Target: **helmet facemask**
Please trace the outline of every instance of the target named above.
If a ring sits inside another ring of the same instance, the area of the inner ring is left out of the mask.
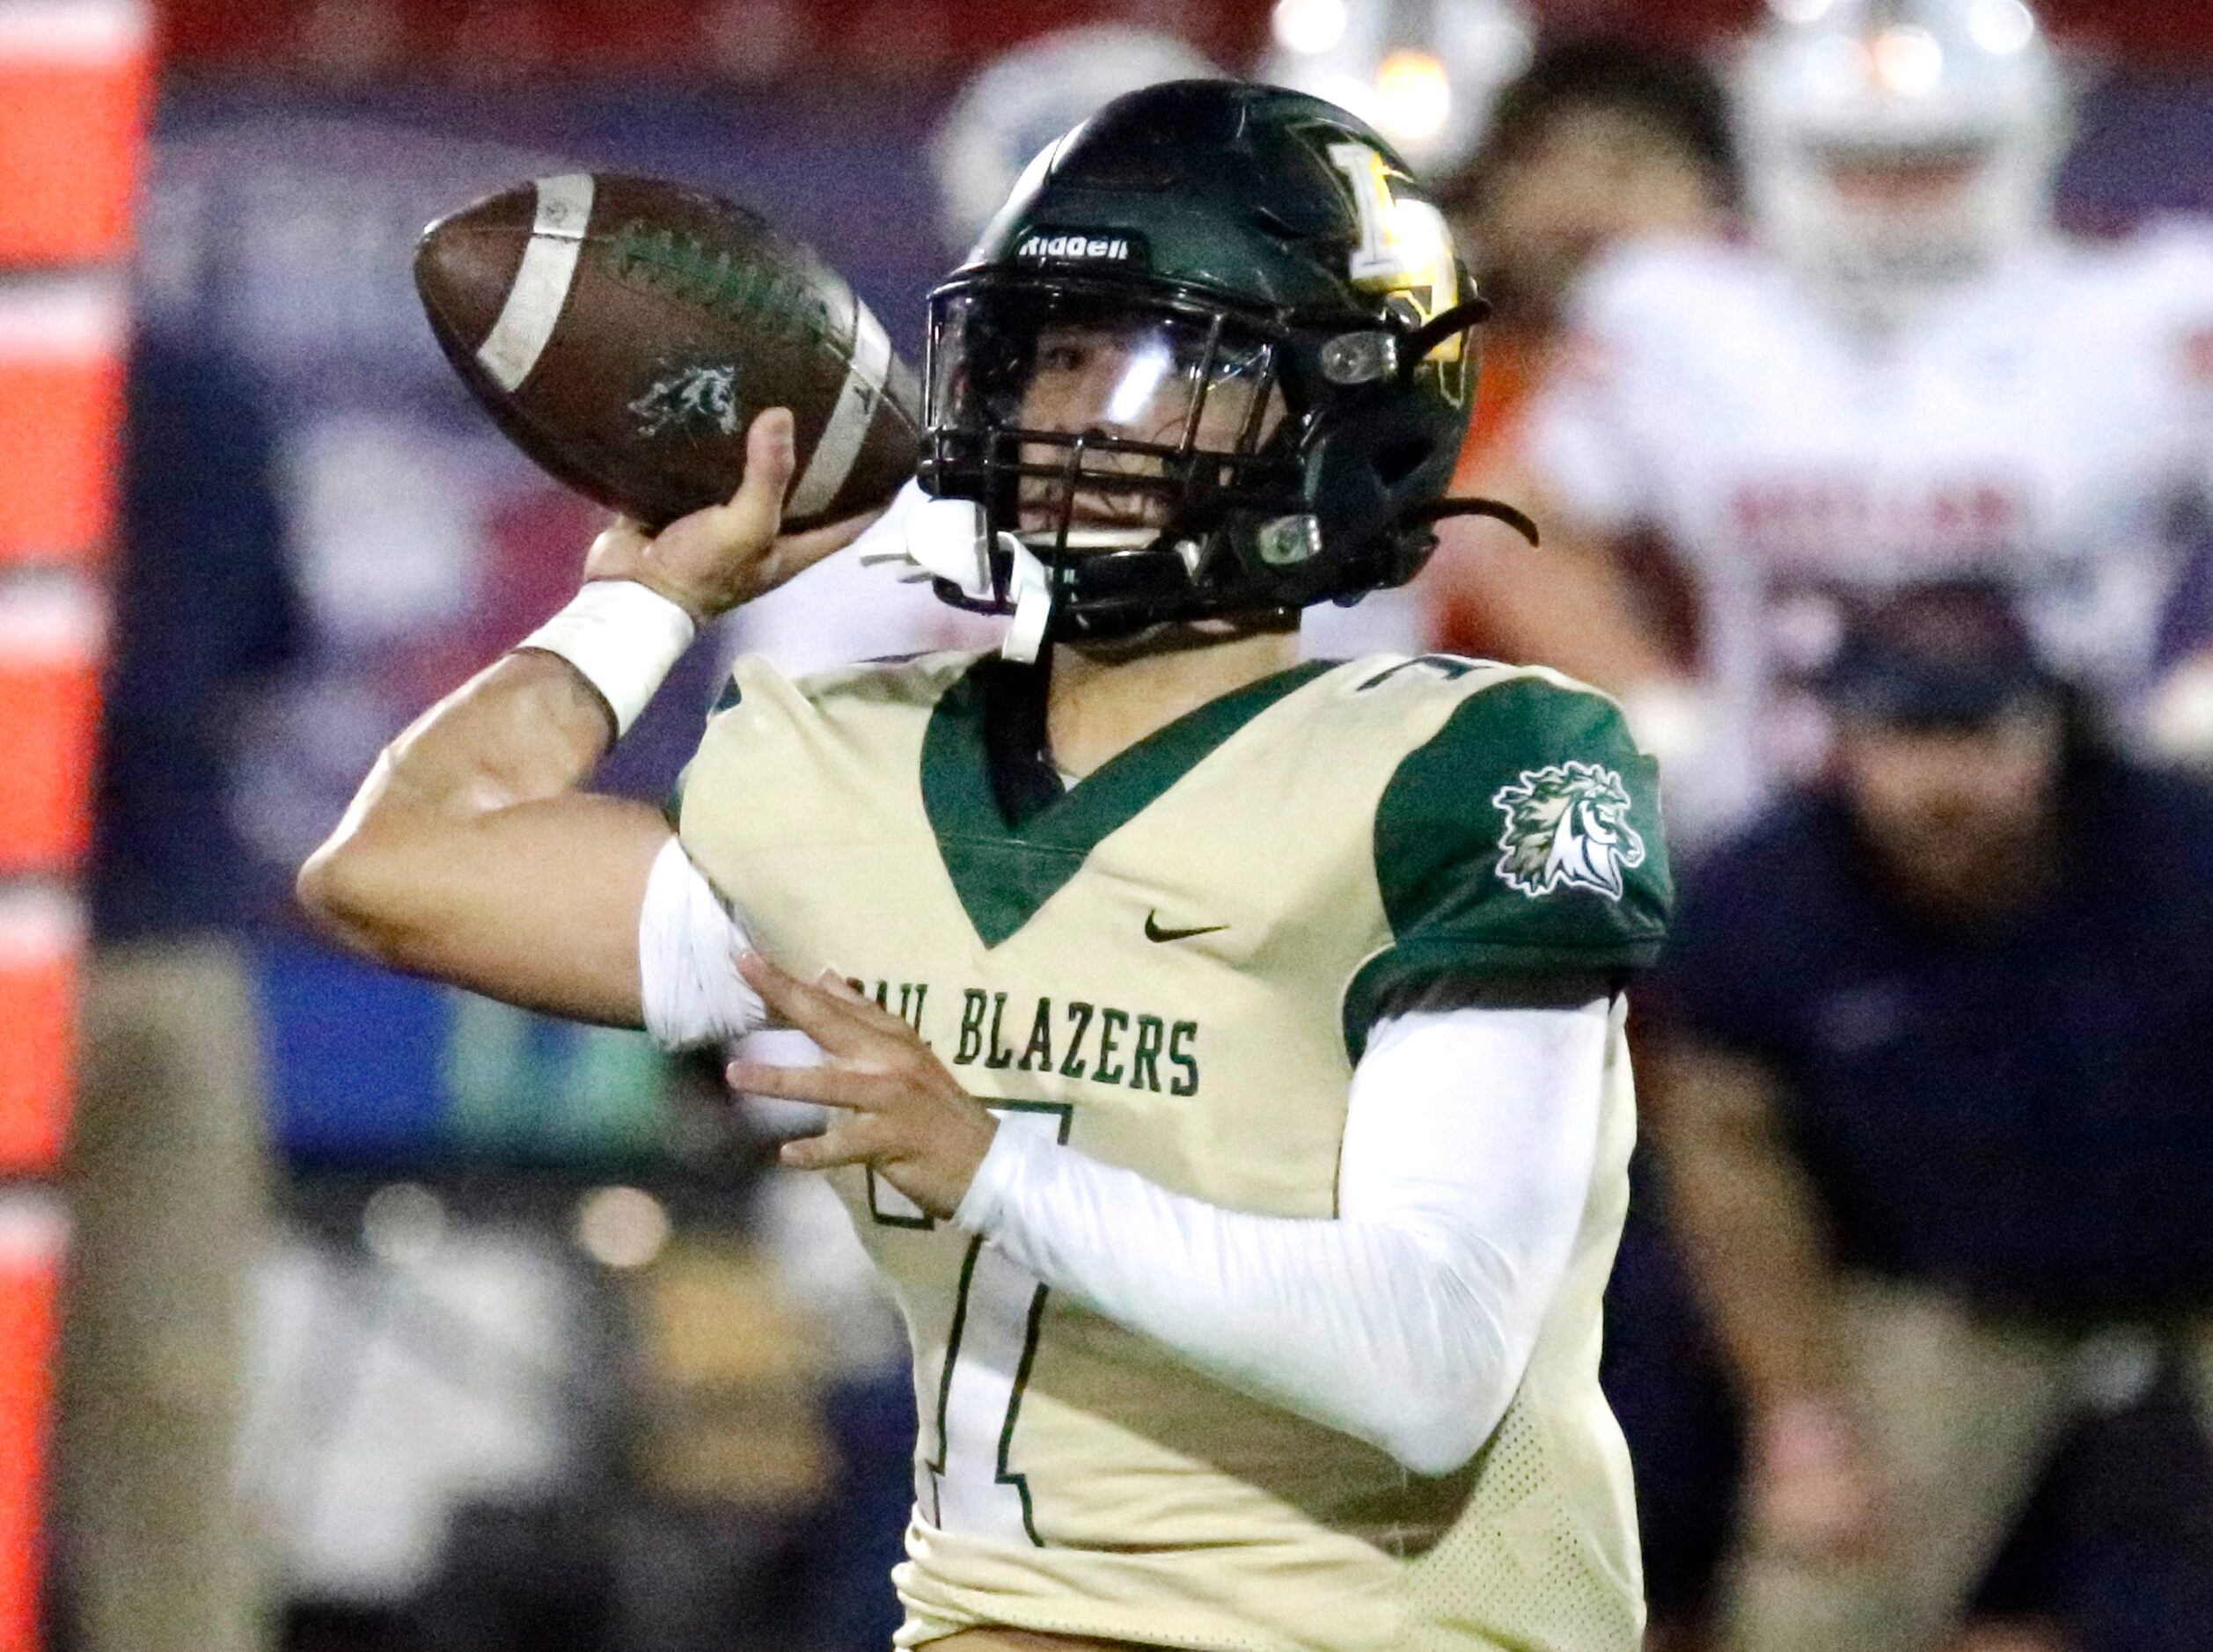
[[[1235,532],[1300,509],[1299,418],[1284,369],[1286,339],[1282,328],[1105,281],[1001,277],[949,284],[932,299],[923,471],[930,493],[980,505],[994,557],[1011,563],[1010,538],[1043,565],[1062,618],[1055,633],[1108,638],[1161,619],[1213,611],[1198,591],[1230,577]],[[948,594],[963,606],[1002,611],[1013,571],[1000,566],[990,595]]]
[[[1117,100],[1039,157],[962,268],[932,293],[921,502],[909,515],[905,559],[934,577],[938,596],[962,607],[1013,615],[1003,652],[1029,659],[1048,638],[1108,641],[1199,619],[1265,625],[1324,599],[1347,603],[1413,578],[1433,546],[1440,516],[1474,510],[1527,522],[1502,506],[1441,498],[1466,432],[1477,363],[1469,336],[1489,308],[1471,293],[1443,218],[1380,137],[1343,110],[1283,89],[1221,80],[1158,85]]]
[[[1457,455],[1457,429],[1441,430],[1430,401],[1404,394],[1416,374],[1449,374],[1464,392],[1477,369],[1469,332],[1486,309],[1475,300],[1425,325],[1413,314],[1394,327],[1357,316],[1313,323],[1257,320],[1213,303],[1112,281],[989,274],[947,284],[932,297],[922,483],[934,500],[971,503],[976,577],[938,581],[941,597],[978,612],[1016,612],[1026,586],[1051,598],[1051,636],[1112,640],[1164,621],[1276,614],[1405,582],[1425,561],[1438,515],[1466,512],[1502,515],[1534,538],[1520,513],[1483,501],[1436,501],[1437,485]]]

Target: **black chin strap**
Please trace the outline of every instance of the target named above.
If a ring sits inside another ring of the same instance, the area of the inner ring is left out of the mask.
[[[1403,383],[1439,345],[1485,322],[1493,311],[1489,301],[1477,296],[1447,310],[1399,340],[1398,376]],[[1502,501],[1479,498],[1446,498],[1418,508],[1403,519],[1410,524],[1427,526],[1450,517],[1473,515],[1488,517],[1501,522],[1516,531],[1534,547],[1541,542],[1535,523],[1522,511]]]
[[[1414,371],[1439,345],[1485,322],[1492,312],[1492,305],[1484,298],[1474,297],[1443,311],[1398,341],[1398,374],[1402,382],[1411,380]]]
[[[1406,517],[1410,523],[1427,526],[1450,517],[1481,516],[1499,521],[1515,530],[1534,548],[1541,544],[1537,525],[1528,515],[1518,508],[1502,501],[1483,498],[1445,498],[1418,508]]]
[[[1051,756],[1046,718],[1051,656],[1049,649],[1035,662],[1025,665],[987,656],[971,671],[979,694],[984,740],[992,786],[1001,814],[1010,826],[1017,828],[1064,794],[1065,789]]]

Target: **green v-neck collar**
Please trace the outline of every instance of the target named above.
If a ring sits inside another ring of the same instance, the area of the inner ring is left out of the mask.
[[[1013,681],[1003,674],[1021,669],[991,656],[978,662],[941,697],[932,713],[922,746],[920,778],[924,808],[956,893],[980,939],[993,947],[1017,932],[1081,866],[1096,845],[1134,817],[1257,715],[1337,663],[1314,661],[1284,670],[1200,705],[1126,749],[1067,790],[1011,821],[1000,799],[1022,789],[995,783],[993,765],[1011,761],[988,724]]]

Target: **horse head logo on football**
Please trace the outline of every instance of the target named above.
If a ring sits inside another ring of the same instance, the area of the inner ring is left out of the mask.
[[[734,364],[693,363],[678,369],[658,379],[627,406],[639,419],[638,435],[648,441],[670,431],[712,431],[725,436],[736,435],[741,428]]]

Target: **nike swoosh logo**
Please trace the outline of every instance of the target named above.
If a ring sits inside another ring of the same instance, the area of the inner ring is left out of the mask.
[[[1156,943],[1170,942],[1227,930],[1227,925],[1215,925],[1186,928],[1162,928],[1157,924],[1157,911],[1149,911],[1143,929],[1147,940]]]

